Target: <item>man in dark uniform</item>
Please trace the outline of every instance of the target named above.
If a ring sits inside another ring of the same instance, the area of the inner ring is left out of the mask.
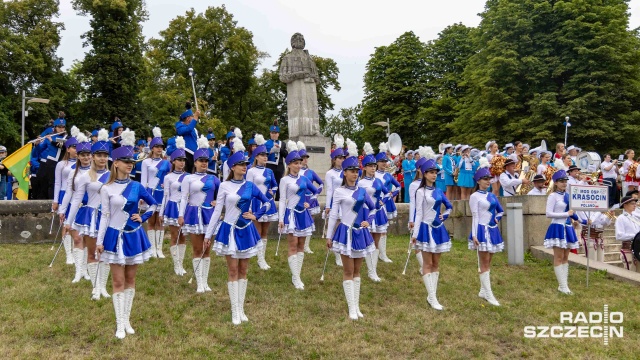
[[[280,185],[280,180],[284,174],[284,161],[288,153],[282,141],[278,140],[280,131],[277,121],[276,119],[270,129],[270,139],[265,144],[268,154],[267,167],[273,171],[277,184]],[[274,199],[278,202],[280,195],[280,190],[279,188]]]

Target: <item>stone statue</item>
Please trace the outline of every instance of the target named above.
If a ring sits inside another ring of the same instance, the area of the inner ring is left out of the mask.
[[[279,76],[280,80],[287,84],[288,129],[290,138],[296,138],[300,136],[312,136],[320,134],[319,123],[318,103],[317,99],[316,84],[319,80],[317,68],[314,61],[305,49],[305,41],[303,35],[299,33],[295,33],[291,39],[292,51],[283,58],[280,65]]]

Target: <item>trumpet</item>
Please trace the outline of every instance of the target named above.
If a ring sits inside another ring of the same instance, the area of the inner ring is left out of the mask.
[[[598,180],[602,171],[598,170],[592,173],[580,171],[580,176],[581,180],[586,182],[590,185],[595,185],[599,184]]]
[[[613,211],[610,210],[604,213],[604,214],[608,219],[612,221],[616,221],[617,220],[617,216],[615,215]]]

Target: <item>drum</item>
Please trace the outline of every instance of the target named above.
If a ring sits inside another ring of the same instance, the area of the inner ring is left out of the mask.
[[[600,228],[594,227],[592,225],[590,233],[591,239],[601,240],[603,237],[603,228]],[[583,226],[582,229],[581,234],[584,239],[587,239],[588,235],[589,235],[587,226]]]
[[[601,159],[600,155],[595,152],[589,152],[583,151],[577,155],[576,160],[576,164],[583,172],[587,172],[592,173],[600,169]]]

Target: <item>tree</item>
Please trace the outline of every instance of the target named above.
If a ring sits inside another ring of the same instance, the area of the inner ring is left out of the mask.
[[[331,115],[328,119],[326,124],[323,129],[322,134],[333,139],[335,134],[341,134],[345,139],[349,138],[355,142],[361,147],[363,146],[363,142],[362,133],[363,127],[359,119],[361,111],[361,106],[359,105],[349,108],[342,108],[338,115]]]
[[[84,47],[91,47],[81,65],[79,73],[86,85],[85,90],[83,112],[89,121],[93,123],[98,122],[110,124],[116,116],[120,117],[126,126],[136,130],[146,129],[148,122],[140,106],[141,78],[145,73],[145,65],[143,59],[144,39],[142,33],[142,24],[147,18],[143,0],[103,0],[99,1],[87,0],[73,0],[73,6],[81,15],[90,16],[91,30],[82,35]]]

